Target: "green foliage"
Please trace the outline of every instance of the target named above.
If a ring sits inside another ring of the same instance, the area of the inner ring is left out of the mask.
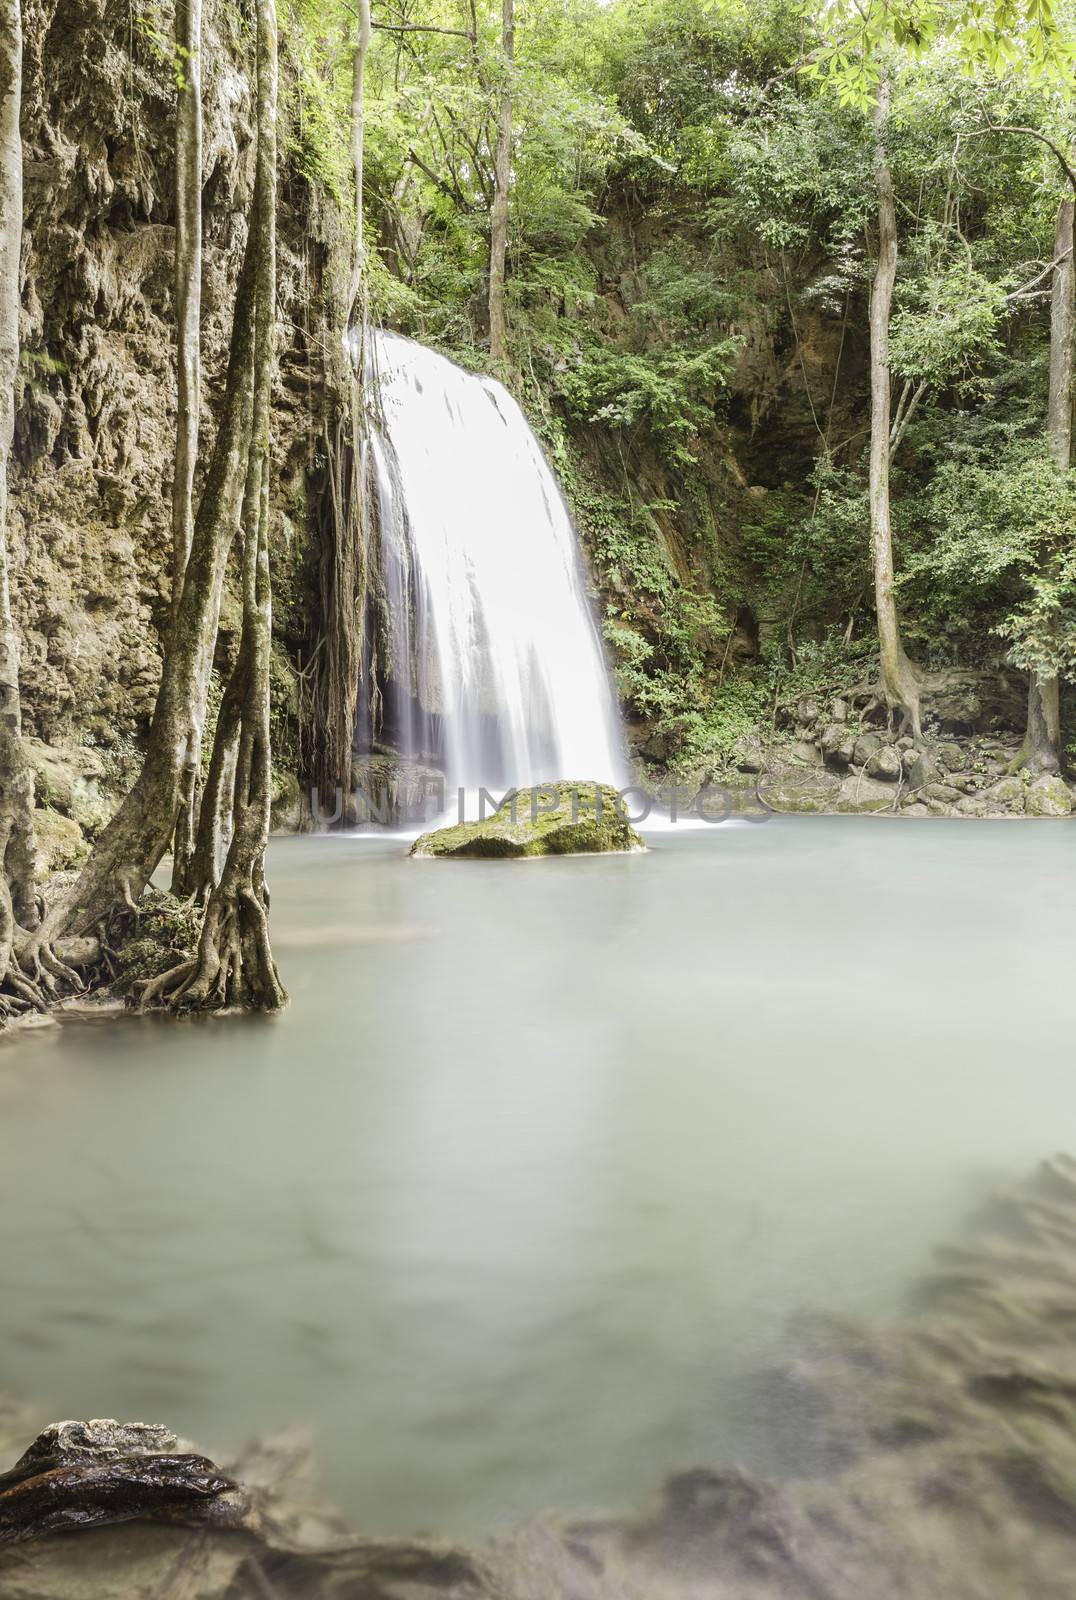
[[[937,533],[909,562],[904,581],[908,586],[926,585],[959,615],[971,616],[984,609],[992,619],[992,632],[1006,641],[1014,664],[1048,675],[1076,676],[1076,553],[1073,548],[1073,530],[1076,525],[1076,472],[1060,473],[1041,444],[1008,430],[991,440],[990,455],[955,450],[939,464],[925,497],[925,512]]]
[[[691,444],[712,424],[719,393],[725,387],[736,343],[728,338],[700,351],[673,349],[659,354],[620,352],[598,347],[582,356],[577,366],[564,375],[559,386],[570,417],[628,432],[644,426],[666,460],[684,466],[696,463]]]
[[[874,98],[884,69],[884,57],[895,48],[917,56],[945,38],[955,42],[955,69],[971,76],[980,64],[999,77],[1019,70],[1027,80],[1068,91],[1076,64],[1076,51],[1062,6],[1051,0],[913,0],[832,0],[824,6],[810,0],[802,8],[818,30],[819,39],[811,58],[802,69],[804,76],[820,79],[832,89],[842,104],[864,106]]]
[[[930,267],[918,281],[913,281],[890,325],[890,363],[896,375],[936,388],[952,383],[964,394],[978,378],[985,364],[998,354],[1000,326],[1006,305],[1005,287],[988,280],[963,253],[953,261]]]

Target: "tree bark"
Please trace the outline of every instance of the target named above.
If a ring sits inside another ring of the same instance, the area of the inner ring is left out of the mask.
[[[353,173],[355,192],[355,222],[350,286],[346,320],[349,328],[358,320],[364,330],[366,318],[361,314],[360,303],[364,296],[365,278],[364,212],[363,203],[365,122],[364,88],[366,63],[372,31],[370,0],[357,0],[356,27],[352,58],[351,138]]]
[[[1047,439],[1050,455],[1061,472],[1068,471],[1071,465],[1074,332],[1076,321],[1074,246],[1074,200],[1068,197],[1060,203],[1056,220],[1054,260],[1051,289],[1051,321],[1047,423]],[[1037,773],[1060,772],[1060,695],[1057,675],[1046,677],[1032,671],[1029,681],[1027,728],[1024,743],[1015,765]]]
[[[898,240],[894,188],[884,140],[890,95],[888,84],[882,82],[875,114],[875,174],[878,198],[878,257],[870,301],[870,373],[871,413],[869,481],[870,523],[881,668],[881,688],[890,713],[899,712],[903,724],[917,739],[921,737],[920,697],[915,675],[903,647],[895,601],[889,477],[891,450],[891,383],[889,361],[889,331],[898,255]]]
[[[175,24],[177,71],[182,75],[177,91],[175,174],[176,237],[175,244],[175,285],[177,348],[177,429],[172,502],[173,551],[172,614],[176,616],[193,537],[193,487],[198,448],[200,409],[200,337],[202,242],[201,170],[202,163],[201,48],[201,0],[177,0]]]
[[[505,282],[511,174],[511,157],[513,118],[514,20],[514,0],[502,0],[502,66],[503,78],[498,119],[495,164],[495,181],[491,217],[489,296],[490,354],[496,360],[505,360],[507,353],[507,321],[505,301]]]
[[[193,485],[197,459],[200,412],[200,335],[202,248],[201,166],[202,162],[201,45],[201,0],[177,0],[175,24],[177,95],[175,175],[176,242],[175,247],[175,290],[177,345],[177,428],[172,500],[173,553],[172,572],[172,618],[175,623],[193,536]],[[172,890],[179,895],[188,892],[196,819],[196,794],[201,751],[191,745],[184,774],[182,802],[174,840]]]
[[[321,571],[324,655],[321,673],[323,715],[317,777],[320,790],[349,789],[359,680],[361,672],[367,518],[365,496],[367,340],[367,262],[364,233],[365,68],[371,37],[370,0],[358,0],[352,60],[351,135],[355,215],[350,281],[342,333],[348,358],[346,370],[339,374],[338,391],[346,397],[341,418],[329,419],[326,444],[332,516],[330,540]]]

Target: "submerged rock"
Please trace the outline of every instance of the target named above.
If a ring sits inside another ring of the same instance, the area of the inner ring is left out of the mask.
[[[625,817],[615,790],[605,785],[562,782],[519,791],[485,820],[463,823],[425,833],[415,842],[410,853],[416,857],[519,858],[567,854],[624,852],[644,849],[643,842]]]

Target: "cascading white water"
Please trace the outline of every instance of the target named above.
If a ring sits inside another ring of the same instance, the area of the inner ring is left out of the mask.
[[[466,372],[420,344],[392,334],[378,334],[373,342],[385,428],[372,444],[379,502],[384,636],[381,666],[396,702],[394,735],[404,754],[429,757],[432,746],[451,786],[527,785],[555,779],[626,782],[619,721],[597,631],[588,604],[574,529],[556,480],[520,408],[501,384]]]

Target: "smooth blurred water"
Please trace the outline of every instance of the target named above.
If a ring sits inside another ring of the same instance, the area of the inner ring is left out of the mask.
[[[488,1531],[551,1505],[576,1511],[638,1503],[668,1470],[705,1461],[781,1466],[766,1420],[752,1411],[753,1374],[780,1353],[785,1320],[801,1306],[884,1315],[980,1196],[1058,1146],[1076,1147],[1072,946],[1076,832],[1062,824],[811,818],[660,834],[647,855],[521,862],[410,862],[398,841],[330,838],[277,841],[271,852],[275,946],[293,1003],[280,1021],[165,1024],[128,1019],[26,1035],[0,1048],[0,1382],[56,1414],[165,1420],[213,1450],[290,1421],[314,1428],[329,1488],[367,1529]]]

